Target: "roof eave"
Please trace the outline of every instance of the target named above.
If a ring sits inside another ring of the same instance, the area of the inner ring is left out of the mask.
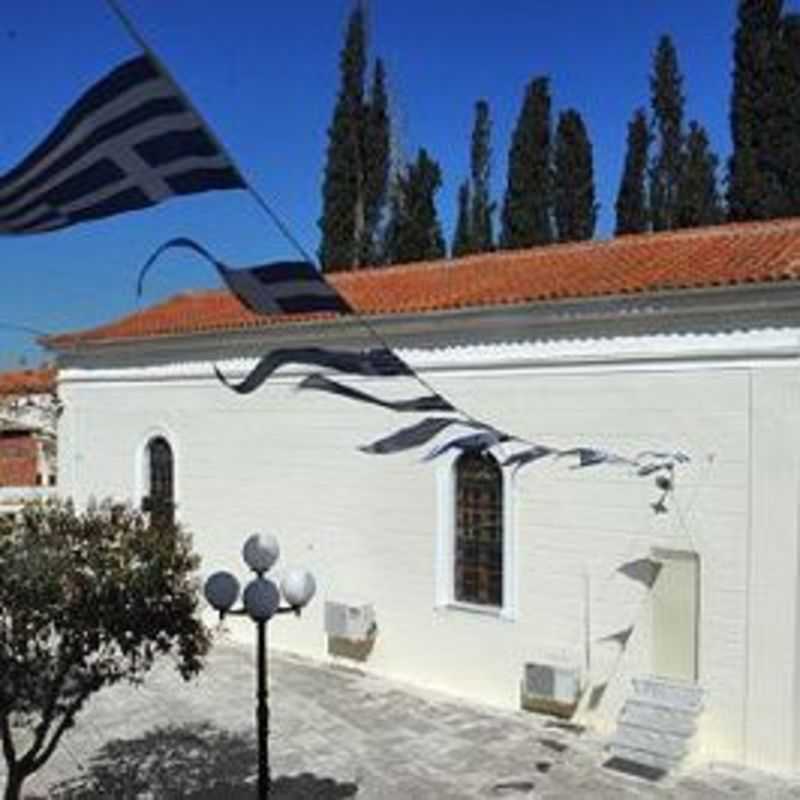
[[[776,327],[800,324],[800,281],[787,280],[692,289],[677,289],[582,298],[543,300],[526,303],[461,308],[436,311],[364,316],[370,331],[351,317],[266,325],[82,342],[66,345],[51,340],[46,344],[62,363],[97,358],[104,360],[136,354],[137,359],[156,354],[188,357],[195,352],[212,353],[215,359],[277,346],[298,346],[323,343],[362,347],[375,347],[375,334],[395,347],[482,342],[561,338],[586,338],[643,333],[655,331],[724,330],[753,327]]]

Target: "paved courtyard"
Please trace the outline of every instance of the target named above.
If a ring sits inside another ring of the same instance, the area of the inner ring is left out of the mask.
[[[654,783],[605,769],[602,741],[546,718],[519,712],[500,712],[394,683],[285,656],[271,655],[271,758],[275,800],[452,800],[472,798],[606,799],[651,798],[800,800],[800,782],[782,782],[774,777],[727,768],[704,769]],[[98,696],[46,768],[27,783],[27,797],[69,800],[156,798],[191,798],[195,800],[235,800],[254,796],[256,751],[253,735],[254,695],[253,652],[249,647],[218,643],[205,672],[198,680],[185,685],[172,668],[160,667],[141,688],[119,687]]]

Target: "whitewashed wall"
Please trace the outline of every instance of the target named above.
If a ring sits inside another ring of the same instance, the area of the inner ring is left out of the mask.
[[[798,654],[798,456],[800,397],[796,357],[787,355],[785,336],[774,344],[740,335],[701,341],[664,337],[591,343],[592,358],[578,357],[586,343],[559,350],[499,347],[408,354],[437,389],[479,418],[533,440],[558,447],[595,446],[631,455],[645,449],[681,449],[692,456],[692,463],[679,471],[668,515],[654,515],[649,504],[659,495],[652,483],[619,466],[571,470],[567,460],[535,464],[521,471],[512,485],[515,549],[516,610],[513,621],[437,605],[436,576],[443,464],[418,461],[424,450],[397,456],[365,456],[355,448],[414,420],[338,398],[295,391],[296,377],[277,378],[251,396],[241,397],[221,387],[204,364],[114,370],[68,369],[61,374],[60,473],[64,492],[83,502],[92,496],[141,497],[143,445],[154,432],[166,434],[175,449],[179,517],[194,533],[205,573],[226,567],[244,575],[238,549],[248,533],[266,529],[278,534],[283,550],[281,565],[307,565],[317,576],[320,595],[301,619],[281,618],[272,625],[271,640],[280,647],[319,658],[327,657],[322,613],[325,599],[374,603],[379,632],[365,669],[506,707],[518,707],[522,666],[529,661],[589,664],[588,681],[611,684],[599,707],[586,718],[603,729],[611,725],[629,686],[629,675],[650,672],[648,594],[614,570],[659,546],[699,553],[701,568],[700,683],[708,694],[699,740],[703,756],[784,770],[800,766]],[[634,623],[637,627],[627,650],[595,641]],[[386,390],[388,381],[352,380],[360,388]],[[402,396],[413,384],[399,382],[391,390]],[[591,650],[587,655],[587,586]],[[238,636],[252,636],[248,628],[233,628]]]

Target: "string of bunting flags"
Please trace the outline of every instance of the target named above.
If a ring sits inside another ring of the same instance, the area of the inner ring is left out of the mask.
[[[159,246],[140,271],[136,293],[141,297],[146,275],[158,259],[168,250],[188,249],[210,262],[228,288],[246,308],[258,315],[328,314],[349,316],[358,321],[376,341],[377,347],[362,351],[310,347],[277,349],[264,354],[243,381],[234,384],[215,366],[216,377],[230,390],[246,395],[258,389],[282,367],[291,363],[315,369],[298,383],[298,390],[322,392],[400,413],[437,413],[358,448],[367,455],[390,455],[422,447],[447,430],[453,436],[428,450],[422,460],[431,461],[452,450],[485,452],[502,444],[518,448],[503,458],[502,464],[517,471],[542,459],[575,457],[574,469],[604,464],[632,467],[640,477],[654,476],[662,495],[651,505],[656,513],[663,513],[674,482],[674,468],[690,459],[682,452],[644,452],[631,459],[594,447],[553,448],[501,430],[459,409],[409,366],[327,280],[281,220],[243,176],[228,153],[184,93],[114,1],[107,1],[144,54],[125,61],[95,83],[66,111],[47,137],[14,167],[0,177],[0,234],[16,235],[44,233],[153,206],[175,196],[219,190],[247,190],[303,258],[234,269],[221,262],[203,246],[185,236],[172,239]],[[426,391],[423,395],[391,400],[353,387],[322,373],[322,369],[344,374],[380,378],[404,376],[414,379]]]
[[[571,468],[578,469],[604,464],[632,467],[640,477],[654,475],[662,495],[651,505],[655,513],[665,513],[666,499],[673,486],[674,465],[690,461],[683,452],[644,451],[633,458],[626,458],[610,451],[591,447],[552,448],[500,430],[467,414],[437,392],[418,397],[391,401],[341,383],[319,372],[313,372],[298,382],[297,389],[323,391],[351,400],[379,406],[397,412],[452,412],[452,416],[426,417],[412,425],[401,428],[378,440],[358,448],[366,454],[390,455],[421,447],[450,427],[459,426],[471,429],[470,433],[459,432],[456,436],[428,451],[422,460],[431,461],[453,450],[485,452],[501,444],[516,443],[524,447],[503,459],[502,464],[516,471],[548,456],[558,458],[574,457],[578,460]],[[303,264],[296,277],[282,262],[235,269],[227,266],[200,244],[181,236],[158,247],[142,267],[137,282],[137,296],[141,297],[146,276],[162,254],[171,249],[188,249],[210,262],[229,289],[245,307],[257,314],[306,314],[321,310],[354,316],[362,321],[359,315],[312,264]],[[248,394],[258,389],[284,365],[293,364],[322,368],[345,374],[378,377],[409,376],[427,388],[427,383],[368,326],[368,330],[379,339],[380,347],[359,351],[315,347],[279,348],[265,353],[241,382],[233,383],[215,366],[215,375],[228,388],[240,394]]]

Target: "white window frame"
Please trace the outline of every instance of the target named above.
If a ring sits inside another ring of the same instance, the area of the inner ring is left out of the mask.
[[[517,529],[514,498],[516,479],[511,469],[502,469],[503,503],[503,602],[501,606],[492,606],[459,601],[455,599],[456,473],[456,461],[461,454],[460,450],[440,456],[437,472],[438,518],[437,522],[435,606],[437,610],[448,610],[492,616],[508,621],[517,620],[517,592]],[[502,459],[492,453],[499,463]]]

